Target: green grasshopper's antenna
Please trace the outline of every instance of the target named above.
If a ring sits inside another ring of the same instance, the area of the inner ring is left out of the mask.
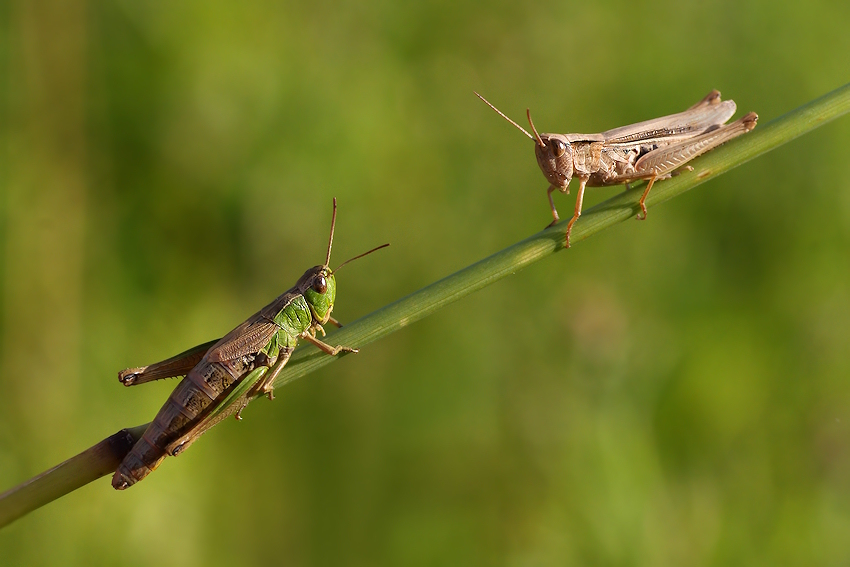
[[[330,260],[331,254],[334,235],[335,226],[337,213],[337,200],[334,196],[333,201],[333,207],[332,220],[331,224],[329,241],[326,259],[324,266],[328,266]]]
[[[349,263],[357,259],[361,258],[370,254],[380,249],[390,246],[390,243],[385,243],[370,250],[347,260],[338,266],[332,273],[336,273],[340,268]]]
[[[324,266],[329,267],[329,263],[331,255],[337,212],[337,201],[335,197],[333,199],[333,210],[329,241],[326,259]],[[386,243],[347,260],[341,264],[334,270],[330,273],[334,273],[348,263],[372,253],[382,248],[388,247],[390,243]]]

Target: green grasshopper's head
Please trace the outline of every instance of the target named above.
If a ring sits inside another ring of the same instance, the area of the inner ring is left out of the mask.
[[[336,284],[334,272],[339,270],[342,266],[390,244],[384,244],[348,260],[344,262],[333,271],[329,266],[335,226],[337,205],[335,197],[333,203],[333,212],[328,249],[325,263],[310,269],[302,275],[297,285],[311,309],[314,322],[323,325],[329,321],[333,310],[336,293]]]
[[[306,284],[303,294],[307,302],[311,309],[314,320],[319,324],[323,324],[327,323],[331,315],[335,300],[336,284],[334,275],[327,265],[313,267],[306,272],[302,279]]]

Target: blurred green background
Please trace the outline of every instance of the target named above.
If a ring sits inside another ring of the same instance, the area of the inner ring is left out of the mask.
[[[336,317],[349,322],[539,230],[551,219],[531,143],[472,96],[476,89],[518,121],[529,106],[541,131],[598,131],[685,109],[715,87],[766,122],[849,81],[850,7],[847,2],[611,2],[74,2],[14,0],[0,4],[2,111],[0,174],[0,491],[28,479],[122,428],[150,421],[176,382],[122,388],[117,370],[158,360],[229,331],[323,259],[333,195],[340,199],[335,262],[388,240],[393,247],[349,267],[340,275]],[[850,562],[850,189],[846,167],[850,122],[846,117],[650,212],[647,223],[628,222],[555,256],[278,391],[277,400],[252,404],[241,423],[229,420],[132,490],[117,494],[105,477],[0,530],[2,565],[842,565]],[[586,207],[622,190],[590,189]],[[560,210],[570,211],[573,197],[556,196]]]

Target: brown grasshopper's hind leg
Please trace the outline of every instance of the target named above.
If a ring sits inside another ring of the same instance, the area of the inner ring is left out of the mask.
[[[647,209],[645,205],[645,201],[654,183],[658,177],[657,175],[653,175],[650,179],[645,190],[640,199],[639,203],[643,216],[639,214],[636,218],[639,220],[646,220],[647,216]]]
[[[590,177],[581,177],[579,180],[579,188],[577,192],[574,214],[568,224],[565,237],[566,241],[566,246],[568,249],[571,245],[570,240],[570,236],[573,225],[581,215],[583,197],[586,185]]]

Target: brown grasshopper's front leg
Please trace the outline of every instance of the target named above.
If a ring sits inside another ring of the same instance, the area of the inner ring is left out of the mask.
[[[568,185],[564,187],[560,187],[555,185],[550,185],[547,191],[547,195],[552,213],[553,217],[553,221],[546,228],[552,227],[560,221],[560,218],[553,200],[552,193],[553,191],[558,190],[564,193],[569,194],[569,190]]]
[[[584,194],[586,185],[589,179],[589,176],[584,176],[579,178],[579,188],[577,193],[574,214],[567,226],[565,238],[567,248],[571,247],[570,236],[573,225],[581,215]]]

